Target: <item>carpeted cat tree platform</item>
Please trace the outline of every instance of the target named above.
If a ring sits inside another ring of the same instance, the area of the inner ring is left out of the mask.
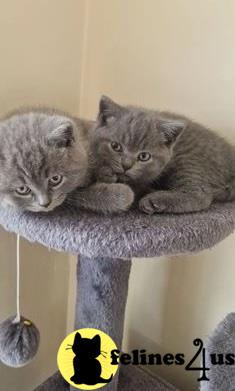
[[[78,260],[77,277],[76,329],[89,327],[101,329],[113,338],[120,349],[122,341],[125,308],[128,290],[128,284],[132,257],[156,257],[164,255],[168,256],[187,253],[193,253],[212,247],[233,232],[235,225],[235,202],[231,203],[214,205],[207,211],[193,214],[179,215],[159,215],[149,216],[134,211],[119,216],[103,217],[90,213],[73,210],[64,206],[49,214],[18,213],[8,210],[0,209],[0,224],[7,230],[16,232],[30,241],[37,242],[54,249],[79,254]],[[133,366],[121,367],[120,373],[104,389],[108,391],[163,391],[177,390],[161,379]],[[37,388],[37,391],[60,391],[69,390],[69,386],[58,373]],[[228,391],[227,388],[220,388],[219,391]],[[212,391],[217,391],[215,386]]]

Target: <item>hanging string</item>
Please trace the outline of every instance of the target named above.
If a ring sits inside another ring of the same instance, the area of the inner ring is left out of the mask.
[[[20,322],[20,317],[21,319],[20,312],[20,237],[17,233],[17,243],[16,254],[17,262],[16,281],[16,303],[17,313],[15,321],[16,323]]]

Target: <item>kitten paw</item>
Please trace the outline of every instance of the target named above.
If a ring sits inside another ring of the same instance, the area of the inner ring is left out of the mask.
[[[166,203],[164,199],[160,197],[156,196],[156,195],[154,192],[153,194],[149,194],[143,197],[139,202],[139,209],[145,213],[151,215],[155,213],[163,213],[166,209]]]
[[[131,188],[128,185],[116,183],[115,184],[111,184],[109,188],[110,192],[111,195],[112,193],[112,200],[110,204],[111,210],[112,208],[111,212],[118,213],[124,212],[128,210],[132,205],[134,201],[134,193]]]

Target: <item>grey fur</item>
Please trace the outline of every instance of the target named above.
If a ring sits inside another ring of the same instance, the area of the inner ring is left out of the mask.
[[[129,209],[134,199],[134,192],[126,184],[113,184],[108,186],[104,183],[92,185],[92,157],[89,153],[89,130],[93,123],[72,117],[67,114],[55,110],[34,108],[12,113],[3,119],[0,123],[0,202],[2,206],[12,206],[18,209],[36,212],[48,212],[63,203],[66,198],[68,203],[83,209],[88,209],[102,213],[118,213]],[[51,186],[50,179],[57,175],[64,178],[58,187]],[[31,190],[30,194],[23,195],[16,193],[23,186]]]
[[[2,205],[9,205],[22,210],[28,210],[36,212],[42,211],[46,212],[53,209],[64,201],[67,195],[77,187],[85,185],[87,178],[88,158],[86,149],[82,139],[82,129],[84,125],[82,121],[75,121],[70,117],[60,114],[55,111],[28,111],[15,113],[0,121],[0,196]],[[50,183],[50,178],[57,175],[63,176],[62,182],[56,187]],[[21,195],[17,193],[17,189],[25,185],[32,190],[29,194]]]
[[[132,190],[128,185],[119,183],[114,183],[110,184],[99,182],[91,185],[82,189],[77,189],[67,197],[66,203],[72,207],[76,206],[81,209],[90,210],[102,214],[118,214],[126,211],[130,208],[133,203],[134,199],[134,194]]]
[[[98,180],[104,182],[119,182],[127,184],[134,190],[139,200],[139,208],[146,213],[177,213],[198,211],[207,209],[213,201],[227,201],[235,199],[235,148],[210,130],[182,116],[166,112],[153,111],[131,106],[123,107],[117,104],[107,97],[101,97],[100,108],[97,124],[92,134],[91,141],[92,153],[95,157],[95,164]],[[137,160],[137,156],[142,151],[150,153],[152,157],[149,161],[143,162]],[[118,142],[124,150],[120,152],[112,151],[111,142]]]

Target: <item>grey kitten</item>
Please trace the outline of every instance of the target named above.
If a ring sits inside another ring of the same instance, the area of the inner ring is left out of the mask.
[[[68,194],[78,186],[82,185],[86,182],[86,178],[88,162],[87,154],[82,142],[80,141],[78,128],[83,126],[82,122],[77,124],[71,118],[53,111],[31,111],[27,111],[12,114],[0,122],[0,190],[1,204],[13,206],[22,210],[28,210],[36,212],[43,211],[50,211],[63,202]]]
[[[207,209],[213,201],[227,201],[235,198],[235,149],[225,141],[210,130],[182,116],[165,112],[153,111],[131,106],[124,107],[117,104],[107,97],[102,97],[100,104],[100,109],[96,127],[92,135],[91,147],[96,160],[97,179],[101,181],[111,183],[119,182],[127,184],[134,190],[139,202],[139,209],[149,214],[158,213],[178,213],[198,211]]]
[[[83,208],[105,213],[120,212],[129,208],[134,198],[133,192],[125,185],[117,184],[111,186],[106,184],[92,184],[92,176],[89,167],[89,130],[91,122],[73,118],[66,114],[53,110],[30,109],[13,113],[0,121],[0,205],[5,206],[11,206],[21,210],[27,210],[35,212],[49,212],[66,201]]]

